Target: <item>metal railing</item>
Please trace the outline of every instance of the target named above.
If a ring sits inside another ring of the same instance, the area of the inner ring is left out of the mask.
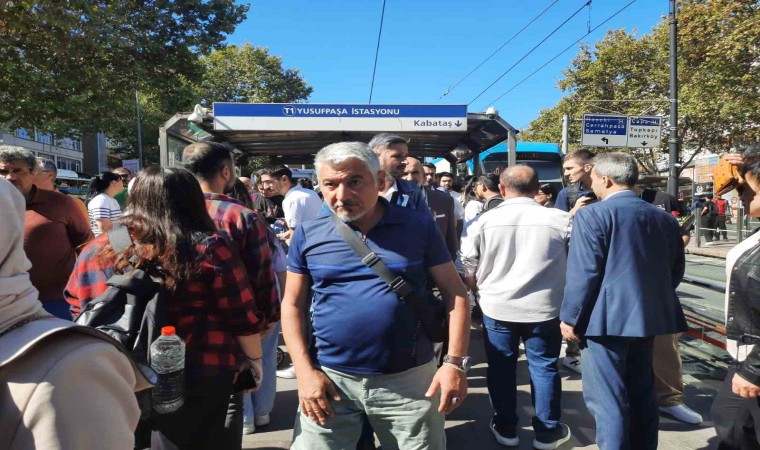
[[[744,215],[742,209],[738,209],[736,219],[732,219],[732,223],[727,225],[725,229],[712,228],[708,229],[702,227],[701,222],[702,218],[700,212],[695,212],[694,229],[696,247],[702,247],[703,233],[707,231],[711,232],[713,236],[719,236],[723,240],[733,240],[736,244],[747,238],[760,224],[756,219]],[[722,238],[724,232],[726,238]]]
[[[686,332],[687,335],[703,341],[721,349],[726,349],[726,331],[724,317],[701,308],[690,305],[682,301],[681,305],[689,328]],[[685,275],[682,280],[687,283],[721,293],[725,292],[725,285]]]

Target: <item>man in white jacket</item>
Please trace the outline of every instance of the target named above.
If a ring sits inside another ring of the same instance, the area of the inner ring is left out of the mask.
[[[505,202],[481,215],[470,224],[462,238],[461,257],[470,288],[479,290],[483,319],[485,344],[488,361],[487,382],[489,393],[495,412],[490,428],[499,444],[509,446],[518,446],[516,402],[516,369],[519,341],[523,340],[529,364],[536,415],[532,420],[535,433],[533,447],[540,449],[553,449],[570,439],[570,429],[559,421],[561,412],[561,383],[557,367],[562,338],[559,327],[559,310],[564,290],[570,215],[558,209],[544,208],[533,199],[539,188],[538,175],[529,166],[515,166],[501,173],[499,188]]]

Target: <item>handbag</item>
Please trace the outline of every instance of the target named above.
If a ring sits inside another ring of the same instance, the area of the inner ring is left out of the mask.
[[[420,297],[403,277],[395,275],[385,264],[357,235],[353,229],[334,214],[332,213],[331,218],[337,230],[346,242],[360,258],[362,262],[375,272],[399,298],[409,304],[417,316],[421,327],[432,343],[439,343],[445,341],[447,334],[447,312],[444,302],[435,297],[432,293],[426,291],[426,296]]]

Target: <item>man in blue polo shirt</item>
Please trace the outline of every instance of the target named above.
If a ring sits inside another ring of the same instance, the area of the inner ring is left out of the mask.
[[[378,185],[385,177],[377,157],[365,143],[345,142],[327,146],[316,155],[315,164],[325,202],[331,208],[319,218],[301,224],[294,232],[288,257],[288,279],[282,305],[283,332],[297,374],[299,405],[292,449],[338,449],[355,450],[365,414],[384,448],[445,448],[444,415],[460,405],[467,393],[469,318],[466,292],[430,213],[399,207],[378,196]],[[367,267],[335,228],[333,214],[353,228],[366,244],[396,275],[400,275],[413,286],[418,295],[423,295],[428,274],[440,288],[448,308],[449,352],[440,368],[433,362],[433,345],[419,326],[414,310],[394,293],[373,270]],[[307,347],[305,330],[309,307],[309,286],[315,291],[311,307],[312,345]]]

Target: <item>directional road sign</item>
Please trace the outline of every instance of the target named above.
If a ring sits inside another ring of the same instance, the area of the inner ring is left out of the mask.
[[[657,117],[629,116],[627,134],[628,138],[627,147],[652,148],[659,147],[661,143],[662,127],[662,117]]]
[[[362,105],[340,104],[268,104],[246,103],[214,103],[214,130],[236,130],[247,131],[272,130],[295,131],[382,131],[413,132],[425,131],[454,132],[467,131],[467,105]]]
[[[608,115],[584,114],[583,119],[583,124],[582,145],[588,146],[609,147],[625,147],[627,144],[627,116],[621,115]]]
[[[621,147],[652,148],[661,146],[662,122],[662,117],[584,114],[583,121],[583,127],[582,144],[587,146],[610,147]]]

